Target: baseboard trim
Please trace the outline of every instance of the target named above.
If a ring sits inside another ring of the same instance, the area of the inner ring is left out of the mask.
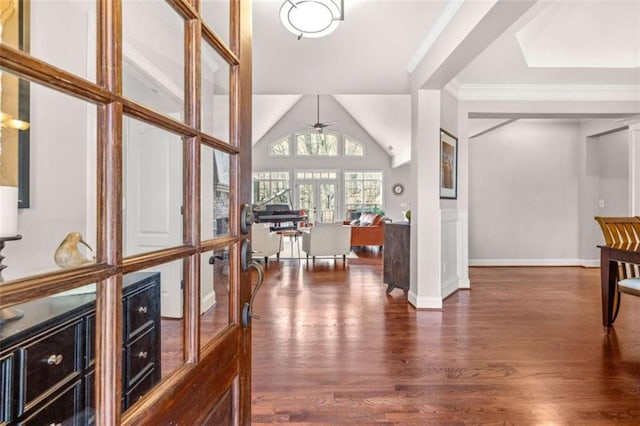
[[[469,259],[469,266],[573,266],[596,267],[600,266],[599,260],[571,259]]]
[[[442,283],[441,292],[443,300],[444,299],[448,297],[452,294],[456,292],[460,287],[459,284],[459,280],[455,279],[445,283]]]
[[[458,283],[458,288],[461,289],[470,289],[471,287],[471,283],[469,278],[463,278],[465,279],[460,279]]]
[[[201,314],[205,312],[215,305],[216,303],[216,295],[214,290],[203,297],[201,301]]]
[[[430,297],[418,297],[411,289],[408,294],[408,301],[414,308],[419,309],[425,309],[442,310],[442,298]]]

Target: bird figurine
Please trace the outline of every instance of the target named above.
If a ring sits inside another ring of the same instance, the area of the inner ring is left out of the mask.
[[[79,249],[78,244],[80,243],[84,245],[92,252],[93,252],[92,248],[84,241],[82,235],[78,232],[71,232],[63,240],[55,251],[54,256],[55,263],[63,269],[80,266],[86,263],[92,262],[92,260],[87,258]]]

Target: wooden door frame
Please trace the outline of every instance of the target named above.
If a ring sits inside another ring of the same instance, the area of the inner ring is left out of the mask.
[[[97,81],[93,83],[0,42],[0,67],[14,75],[97,105],[98,122],[97,147],[97,243],[95,264],[11,281],[0,286],[0,309],[96,282],[96,386],[95,391],[96,425],[138,424],[195,424],[209,417],[212,409],[212,396],[231,389],[234,406],[240,408],[232,422],[239,424],[250,424],[251,354],[251,330],[241,327],[240,306],[251,298],[250,273],[239,271],[239,243],[247,237],[239,235],[238,204],[251,199],[251,44],[251,2],[247,0],[231,0],[231,46],[227,47],[209,26],[199,18],[200,0],[165,0],[185,21],[185,123],[177,121],[124,97],[122,91],[122,0],[101,0],[97,3]],[[184,245],[122,259],[122,122],[123,114],[184,136]],[[121,414],[122,378],[122,360],[119,356],[122,340],[122,278],[123,274],[176,260],[184,260],[185,300],[184,365],[157,386],[141,401],[125,413]],[[237,186],[230,196],[230,236],[204,242],[200,242],[200,151],[201,143],[232,154],[231,181]],[[200,254],[211,250],[231,246],[231,324],[201,350],[199,338]],[[200,104],[199,100],[200,72],[198,66],[202,39],[206,40],[232,66],[231,89],[231,139],[228,144],[200,131]]]

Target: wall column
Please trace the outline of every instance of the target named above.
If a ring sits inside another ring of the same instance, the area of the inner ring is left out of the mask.
[[[630,216],[640,216],[640,120],[629,123],[629,200]]]
[[[471,288],[469,273],[469,176],[469,122],[467,109],[459,105],[457,115],[458,124],[457,129],[458,142],[457,187],[458,191],[457,208],[459,212],[461,222],[459,231],[458,264],[458,289],[467,289]]]
[[[442,309],[441,282],[441,225],[439,191],[440,109],[440,90],[414,90],[412,92],[412,122],[411,179],[413,183],[411,229],[411,279],[408,300],[415,308]]]

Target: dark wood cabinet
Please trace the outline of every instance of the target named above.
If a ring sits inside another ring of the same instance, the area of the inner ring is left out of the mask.
[[[0,425],[40,425],[44,424],[87,425],[94,423],[95,345],[95,293],[50,297],[23,304],[19,308],[24,311],[24,318],[0,325]],[[160,273],[140,273],[127,274],[123,280],[123,410],[136,401],[160,380],[161,369],[160,326]]]
[[[408,293],[410,282],[410,223],[400,222],[398,223],[389,223],[385,225],[383,268],[383,279],[387,286],[386,292],[389,293],[395,288],[401,288]]]

